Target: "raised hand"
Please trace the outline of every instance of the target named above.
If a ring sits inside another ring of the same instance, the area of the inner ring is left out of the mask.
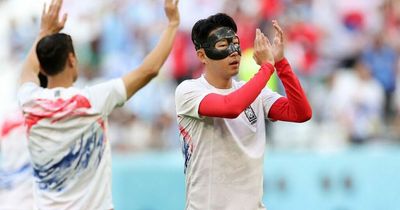
[[[126,88],[127,98],[129,98],[154,78],[159,72],[162,66],[168,57],[171,51],[178,28],[180,21],[180,17],[178,8],[178,4],[179,0],[165,0],[164,7],[165,12],[169,22],[168,25],[162,34],[159,41],[153,50],[146,56],[141,65],[127,74],[123,76],[123,80]]]
[[[281,28],[276,20],[273,20],[272,23],[275,30],[275,34],[273,42],[272,49],[274,57],[274,59],[276,62],[282,60],[284,57],[284,43],[283,32]]]
[[[256,35],[254,43],[254,50],[253,57],[257,64],[260,65],[267,63],[269,63],[273,65],[275,64],[274,59],[274,57],[272,51],[272,47],[268,39],[260,30],[261,29],[256,29]]]
[[[165,0],[164,7],[165,12],[168,19],[169,20],[169,24],[173,26],[178,26],[180,22],[180,16],[179,12],[178,7],[179,0]]]
[[[67,19],[67,14],[64,14],[62,19],[59,21],[59,15],[63,0],[52,0],[48,9],[47,9],[45,4],[43,9],[41,19],[40,32],[36,40],[33,44],[29,53],[22,66],[22,70],[20,78],[20,84],[27,82],[33,82],[39,85],[40,83],[38,78],[38,74],[40,70],[39,62],[37,58],[36,51],[36,45],[40,39],[48,35],[52,34],[57,33],[63,29]]]
[[[46,4],[45,4],[42,12],[41,21],[41,33],[44,35],[48,35],[52,34],[57,33],[63,29],[67,19],[67,14],[64,14],[61,20],[59,20],[59,14],[62,4],[63,0],[52,0],[50,5],[48,9],[46,8]]]

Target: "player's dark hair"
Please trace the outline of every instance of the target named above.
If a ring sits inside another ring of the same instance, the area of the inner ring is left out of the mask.
[[[38,76],[40,83],[40,87],[45,88],[46,88],[48,84],[48,80],[46,76],[40,72],[39,72]]]
[[[69,35],[62,33],[58,33],[43,37],[38,43],[36,47],[36,51],[39,62],[42,69],[48,76],[52,76],[58,74],[64,69],[69,53],[75,53],[71,37]]]
[[[191,35],[192,41],[195,46],[196,50],[200,49],[202,44],[206,42],[208,37],[210,33],[211,32],[216,29],[222,27],[228,27],[232,29],[235,33],[237,32],[237,28],[236,24],[232,18],[226,14],[222,13],[217,13],[217,14],[210,16],[206,19],[202,19],[196,22],[193,27]]]

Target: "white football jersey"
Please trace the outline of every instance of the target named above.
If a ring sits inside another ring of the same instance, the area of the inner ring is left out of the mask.
[[[37,209],[54,210],[80,209],[91,210],[108,210],[113,208],[111,192],[111,154],[109,141],[107,137],[107,117],[115,107],[123,105],[127,98],[125,87],[121,79],[117,79],[82,89],[72,87],[68,88],[62,88],[44,89],[33,83],[26,83],[21,86],[18,97],[23,111],[28,132],[28,146],[31,156],[35,178],[34,187],[34,201]]]
[[[263,163],[266,140],[265,120],[272,104],[281,96],[266,87],[250,106],[234,119],[199,116],[199,104],[205,96],[211,93],[226,95],[240,88],[245,83],[232,80],[232,89],[218,89],[209,84],[203,76],[197,79],[183,81],[176,89],[176,108],[182,146],[182,150],[185,160],[186,188],[186,210],[260,210],[265,209],[262,201],[263,193]]]

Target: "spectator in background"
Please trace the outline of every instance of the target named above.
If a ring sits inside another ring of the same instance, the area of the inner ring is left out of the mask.
[[[345,115],[349,121],[345,127],[349,128],[350,141],[357,144],[366,142],[369,140],[379,138],[382,131],[383,113],[384,98],[384,90],[380,84],[372,77],[371,72],[359,58],[354,67],[355,75],[353,83],[354,87],[348,90],[350,92],[351,96]]]
[[[381,84],[385,92],[384,107],[384,116],[386,122],[390,122],[394,114],[394,92],[396,88],[397,69],[398,61],[398,54],[394,48],[385,43],[385,33],[376,33],[373,37],[372,42],[363,49],[362,54],[362,61],[371,72],[372,76]]]

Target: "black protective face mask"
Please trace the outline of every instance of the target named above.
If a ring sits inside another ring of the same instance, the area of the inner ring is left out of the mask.
[[[226,27],[222,27],[218,29],[207,38],[207,42],[202,44],[202,46],[205,50],[205,54],[211,59],[216,60],[220,60],[225,58],[237,51],[240,56],[241,54],[241,50],[239,45],[233,43],[233,40],[237,37],[235,33],[231,28]],[[228,44],[227,48],[223,50],[216,49],[215,46],[217,42],[221,41],[222,40],[227,40]]]

